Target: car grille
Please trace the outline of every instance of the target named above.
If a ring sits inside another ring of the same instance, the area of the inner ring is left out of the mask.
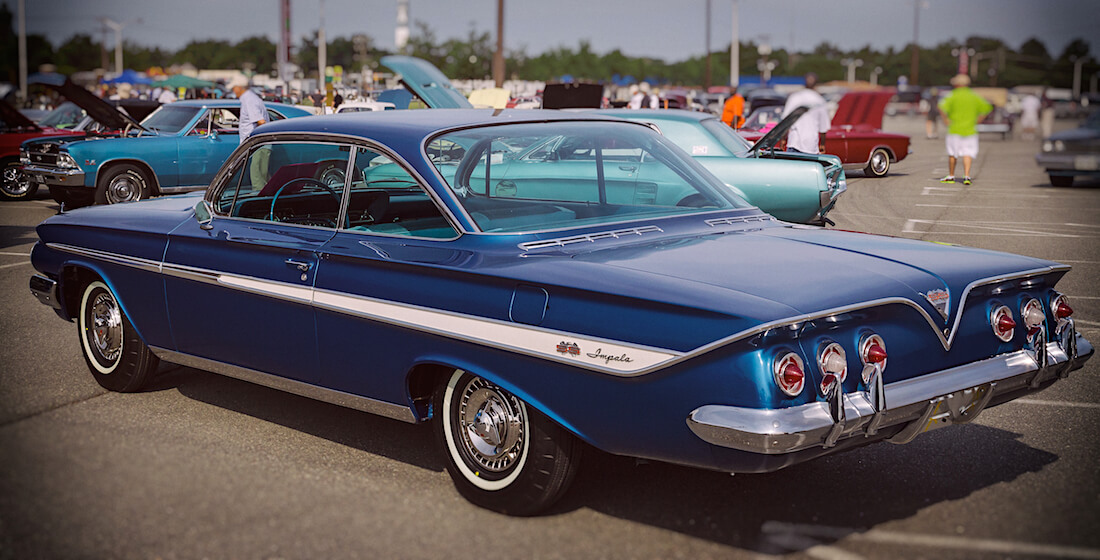
[[[25,151],[31,164],[36,165],[56,166],[58,161],[60,150],[59,144],[53,143],[43,143],[29,146],[29,149]]]

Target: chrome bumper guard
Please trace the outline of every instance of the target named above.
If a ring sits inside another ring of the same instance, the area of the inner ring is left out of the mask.
[[[61,310],[61,303],[58,295],[57,282],[44,276],[38,275],[33,275],[29,281],[29,287],[32,294],[43,304],[57,310]]]
[[[30,165],[25,165],[22,170],[29,180],[49,186],[84,186],[85,172],[80,169],[64,169],[52,167],[42,167]]]
[[[927,375],[882,386],[877,371],[870,390],[845,394],[839,391],[831,391],[826,401],[779,409],[756,409],[718,405],[707,405],[694,410],[687,419],[688,426],[698,437],[713,445],[767,455],[791,453],[811,448],[831,448],[843,439],[861,436],[870,437],[887,428],[903,425],[902,429],[886,440],[895,443],[907,443],[922,433],[945,426],[970,422],[997,396],[1023,390],[1034,390],[1046,382],[1065,377],[1090,357],[1094,350],[1088,341],[1076,333],[1071,321],[1061,342],[1039,345],[1040,351],[1023,350]]]

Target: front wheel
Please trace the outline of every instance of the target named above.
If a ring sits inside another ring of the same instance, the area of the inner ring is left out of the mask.
[[[16,201],[29,199],[35,195],[39,186],[37,183],[30,181],[28,177],[23,173],[21,164],[17,161],[11,161],[4,164],[2,170],[2,177],[0,177],[0,200]]]
[[[533,515],[549,507],[563,495],[577,470],[582,444],[571,434],[509,392],[481,378],[456,369],[445,385],[436,390],[434,404],[437,439],[446,457],[446,468],[460,494],[476,505],[510,515]]]
[[[95,204],[111,204],[141,200],[150,196],[151,191],[150,187],[151,181],[143,170],[133,165],[123,164],[112,167],[101,174],[97,184],[95,199]]]
[[[889,152],[883,148],[877,148],[872,152],[864,172],[869,176],[878,177],[882,177],[888,174],[891,163]]]
[[[135,392],[141,390],[157,368],[159,360],[143,342],[130,322],[109,287],[101,281],[95,280],[86,285],[81,298],[78,325],[80,342],[85,360],[96,381],[104,388],[118,392]]]

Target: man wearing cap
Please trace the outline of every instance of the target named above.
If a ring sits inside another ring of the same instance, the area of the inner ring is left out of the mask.
[[[949,174],[941,179],[941,183],[955,183],[955,169],[958,158],[962,158],[964,175],[963,184],[969,185],[973,182],[970,174],[973,158],[977,157],[979,144],[976,124],[992,111],[992,105],[969,88],[970,80],[966,74],[957,74],[950,81],[954,91],[941,101],[938,108],[948,128],[946,143],[949,165]]]

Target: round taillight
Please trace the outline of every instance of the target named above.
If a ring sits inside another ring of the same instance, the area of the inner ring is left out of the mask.
[[[824,346],[819,353],[818,358],[818,364],[822,375],[821,390],[823,394],[828,394],[833,384],[843,382],[847,374],[847,363],[845,353],[843,349],[838,343],[833,342]]]
[[[887,356],[884,340],[878,334],[873,334],[862,337],[859,347],[859,353],[864,366],[871,365],[877,365],[880,371],[884,370],[886,366]],[[864,383],[869,383],[870,379],[869,375],[872,370],[865,367],[863,373],[863,379]]]
[[[1011,310],[1007,307],[1002,305],[993,310],[990,316],[990,320],[995,336],[1004,342],[1010,342],[1013,336],[1016,323],[1012,316]]]
[[[1057,320],[1061,320],[1068,319],[1073,313],[1073,309],[1068,305],[1067,298],[1063,295],[1059,294],[1054,299],[1051,304],[1052,313]]]
[[[1039,301],[1033,298],[1027,301],[1021,308],[1021,316],[1029,335],[1036,333],[1045,321],[1045,313]]]
[[[803,362],[799,356],[793,352],[789,352],[776,359],[773,368],[773,373],[775,381],[782,392],[787,395],[793,397],[799,395],[803,390],[805,378]]]

